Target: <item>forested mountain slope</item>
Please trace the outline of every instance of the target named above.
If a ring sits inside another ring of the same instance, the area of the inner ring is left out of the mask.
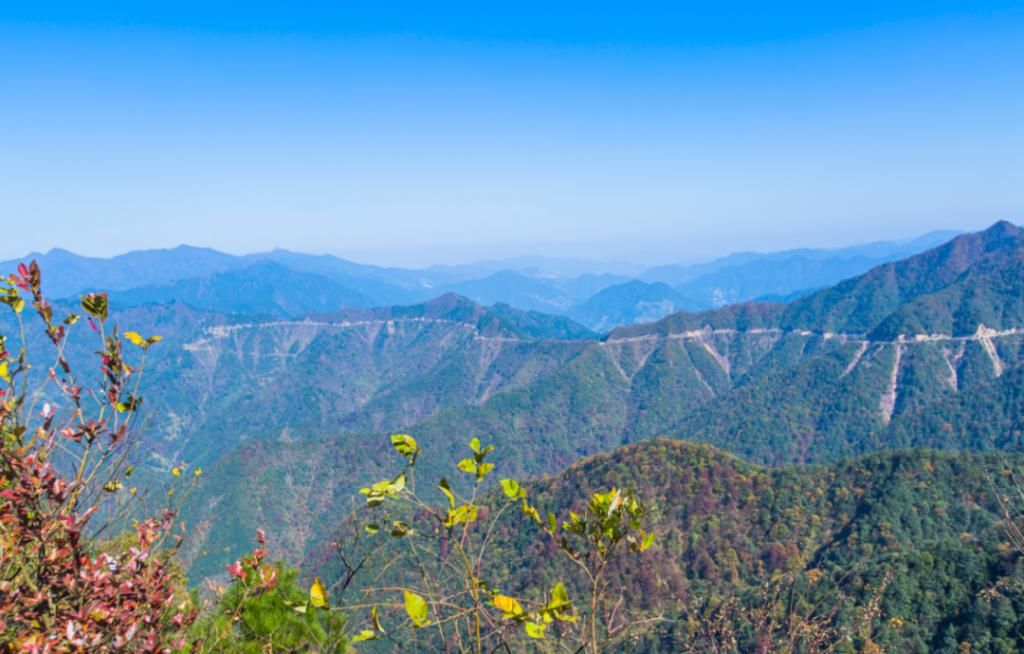
[[[1018,494],[1023,462],[1019,455],[967,455],[922,450],[888,452],[826,466],[763,467],[750,465],[716,449],[658,438],[581,461],[554,478],[531,485],[531,496],[545,509],[563,516],[591,492],[614,487],[635,489],[651,511],[648,521],[658,538],[652,551],[640,560],[625,556],[611,575],[624,594],[623,606],[666,618],[627,650],[633,652],[676,652],[690,640],[686,622],[709,596],[737,595],[748,612],[762,600],[757,587],[781,572],[812,571],[821,578],[812,588],[801,591],[823,614],[836,606],[847,621],[859,619],[855,607],[865,607],[879,588],[883,588],[870,640],[890,652],[963,652],[965,642],[972,652],[1012,652],[1024,647],[1024,595],[1005,586],[1019,583],[1022,553],[1013,546],[997,496]],[[551,554],[543,537],[515,513],[499,529],[494,560],[501,561],[499,574],[513,578],[517,592],[537,586],[537,579],[574,578],[574,566]],[[576,595],[584,592],[577,578]]]
[[[509,463],[509,473],[524,476],[557,472],[582,457],[657,435],[708,442],[757,462],[776,464],[829,461],[886,448],[923,446],[959,449],[1019,449],[1022,443],[1021,380],[1024,346],[1021,263],[1024,241],[1020,228],[1004,222],[905,260],[888,264],[791,304],[742,304],[700,314],[680,313],[650,324],[617,329],[601,340],[569,320],[501,305],[488,309],[452,294],[417,306],[331,311],[300,318],[262,318],[248,314],[199,310],[182,302],[126,308],[115,317],[126,328],[166,337],[152,352],[145,372],[150,456],[139,469],[158,475],[181,461],[206,468],[191,518],[205,523],[229,504],[238,527],[219,534],[197,532],[191,552],[213,551],[207,570],[216,570],[282,502],[282,483],[298,497],[317,497],[318,510],[332,510],[366,479],[350,452],[371,452],[386,432],[409,430],[427,446],[426,468],[448,460],[470,436],[483,436],[504,450],[525,453]],[[315,514],[291,513],[296,538],[285,547],[293,554],[307,548]],[[72,359],[95,351],[85,325],[85,336],[71,340]],[[322,483],[331,493],[313,492]]]
[[[652,324],[618,329],[602,340],[538,339],[505,322],[492,328],[488,311],[451,298],[413,309],[353,310],[335,316],[332,323],[300,322],[224,328],[189,344],[190,374],[205,382],[210,398],[202,433],[224,435],[216,448],[191,436],[184,457],[226,457],[215,470],[248,470],[267,482],[265,500],[251,505],[252,485],[210,481],[203,494],[205,504],[233,503],[255,507],[237,514],[240,534],[258,525],[281,491],[268,480],[286,480],[298,498],[309,494],[311,485],[325,483],[331,496],[317,495],[317,510],[330,510],[368,478],[344,452],[376,448],[387,431],[408,430],[427,446],[423,466],[436,466],[458,453],[466,439],[477,434],[506,451],[529,453],[510,461],[508,473],[522,476],[556,472],[583,456],[659,435],[711,443],[754,461],[775,464],[829,461],[886,448],[919,447],[1020,450],[1024,428],[1020,383],[1024,352],[1024,320],[1017,323],[1022,281],[1017,274],[1022,248],[1021,229],[1002,224],[896,264],[890,264],[791,305],[747,304],[700,314],[678,314]],[[927,306],[929,326],[962,324],[962,330],[888,333],[880,327],[921,312]],[[297,515],[296,534],[311,533],[316,521]],[[316,461],[315,472],[294,470],[304,460]],[[432,315],[458,316],[454,323],[436,322]],[[291,546],[304,549],[309,541],[298,539]],[[234,547],[229,536],[217,549]]]
[[[727,627],[735,630],[738,651],[761,651],[748,628],[772,597],[773,584],[784,590],[775,618],[785,620],[787,613],[827,618],[831,628],[853,625],[853,639],[835,651],[940,652],[1015,652],[1024,646],[1024,594],[1021,587],[1024,553],[1006,518],[1019,524],[1024,516],[1000,500],[1020,496],[1024,459],[1020,454],[979,454],[913,450],[888,451],[827,465],[768,467],[750,464],[712,447],[668,439],[653,439],[581,460],[555,476],[527,483],[527,497],[541,512],[567,519],[571,512],[586,513],[585,498],[610,488],[633,489],[648,510],[642,522],[656,537],[653,548],[638,557],[622,553],[609,568],[609,603],[619,607],[619,622],[657,618],[615,651],[644,652],[717,651],[695,642],[722,601],[735,602]],[[575,601],[586,602],[588,581],[546,532],[522,514],[496,485],[479,500],[480,509],[497,522],[479,524],[477,535],[490,532],[485,579],[500,579],[502,593],[534,600],[558,579],[566,582]],[[348,591],[359,602],[361,586],[416,579],[416,572],[402,569],[407,542],[380,534],[373,555],[363,561],[368,579],[356,577]],[[303,567],[332,584],[348,577],[334,544],[347,540],[360,522],[320,536],[320,547],[310,550]],[[503,477],[517,452],[494,452],[495,476]],[[384,451],[374,454],[374,461],[397,459]],[[432,556],[429,537],[423,555]],[[366,521],[379,513],[363,510]],[[386,479],[388,470],[373,471]],[[427,529],[428,520],[414,526]]]

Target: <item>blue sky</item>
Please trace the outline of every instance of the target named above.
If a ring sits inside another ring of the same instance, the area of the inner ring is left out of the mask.
[[[1024,10],[1019,2],[826,3],[499,3],[249,3],[155,3],[13,2],[0,5],[0,219],[6,228],[0,258],[58,246],[97,255],[184,242],[238,252],[284,247],[384,263],[424,264],[528,253],[560,254],[651,263],[691,259],[738,250],[841,244],[914,235],[940,228],[976,229],[1002,218],[1024,223]]]

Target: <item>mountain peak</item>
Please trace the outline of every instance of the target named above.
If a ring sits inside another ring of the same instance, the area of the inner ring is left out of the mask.
[[[448,312],[457,309],[481,309],[481,306],[469,298],[454,292],[447,292],[424,303],[424,306],[429,314],[435,311]]]
[[[982,232],[980,233],[988,239],[1015,238],[1019,238],[1024,237],[1024,229],[1006,220],[1000,220]]]

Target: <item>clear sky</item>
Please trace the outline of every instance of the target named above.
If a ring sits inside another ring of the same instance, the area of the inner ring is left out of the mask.
[[[238,253],[280,247],[378,262],[419,264],[531,253],[558,254],[657,263],[745,249],[763,250],[906,237],[941,228],[977,229],[1002,218],[1024,223],[1024,4],[1017,2],[670,2],[479,2],[195,3],[3,2],[0,16],[0,259],[57,246],[95,255],[187,242]]]

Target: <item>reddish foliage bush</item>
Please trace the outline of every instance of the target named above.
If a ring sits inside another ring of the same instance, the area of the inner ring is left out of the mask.
[[[38,266],[21,266],[0,289],[0,301],[12,309],[20,320],[25,303],[18,290],[30,291],[33,305],[59,355],[46,383],[55,382],[58,396],[70,402],[71,410],[62,424],[56,424],[55,411],[46,403],[39,425],[30,424],[33,403],[40,392],[18,383],[28,369],[24,342],[16,358],[7,351],[4,337],[0,334],[0,378],[7,386],[0,389],[0,651],[34,653],[75,652],[162,653],[184,648],[186,630],[196,616],[171,558],[173,551],[160,548],[159,540],[170,532],[176,514],[168,510],[158,519],[138,521],[127,546],[100,546],[89,537],[87,527],[101,506],[85,499],[98,496],[92,487],[116,476],[116,466],[105,466],[115,448],[123,446],[138,399],[124,392],[126,379],[138,372],[124,361],[116,327],[102,338],[100,389],[88,396],[97,398],[98,407],[83,408],[82,388],[76,383],[62,352],[68,328],[78,320],[72,313],[62,322],[54,322],[52,308],[42,296]],[[83,299],[84,309],[103,324],[107,312],[105,296],[91,295]],[[64,475],[54,459],[69,456],[77,473]]]

